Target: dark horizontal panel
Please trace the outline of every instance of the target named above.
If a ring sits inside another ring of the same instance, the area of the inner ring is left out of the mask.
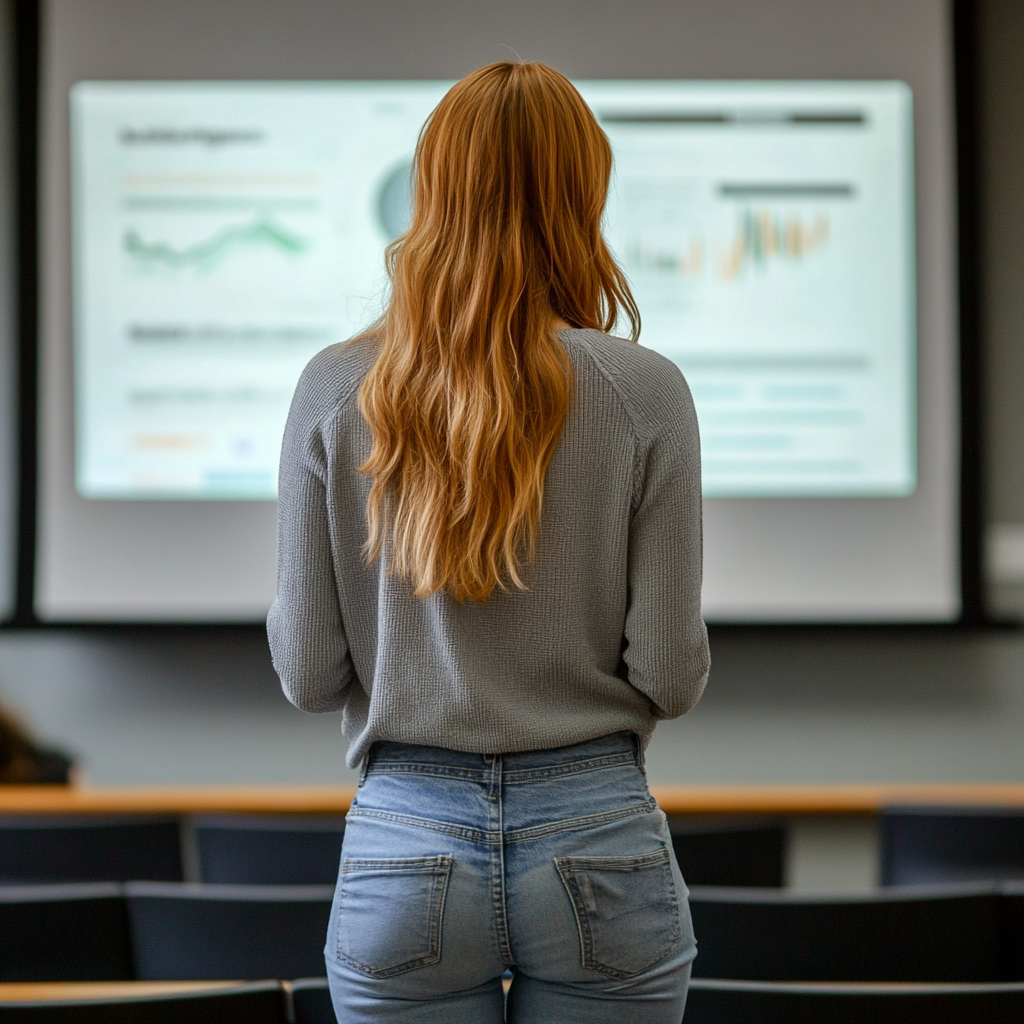
[[[854,185],[847,183],[810,182],[759,182],[741,183],[721,183],[718,188],[720,195],[733,198],[768,197],[852,198],[855,194]]]
[[[839,126],[863,126],[868,120],[862,111],[726,111],[676,110],[619,110],[598,112],[599,121],[609,124],[720,126],[747,127],[775,126],[782,127],[834,125]]]
[[[791,123],[811,125],[825,124],[860,125],[866,123],[866,118],[862,112],[803,112],[789,115],[788,119]]]

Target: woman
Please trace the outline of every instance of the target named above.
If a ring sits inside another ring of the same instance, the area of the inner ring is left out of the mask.
[[[342,711],[350,766],[361,765],[361,781],[348,821],[325,958],[338,1020],[484,1024],[503,1020],[502,972],[513,971],[507,1019],[520,1022],[680,1021],[694,948],[684,887],[664,819],[646,789],[642,754],[658,719],[682,715],[699,700],[709,669],[707,638],[700,614],[701,522],[699,442],[692,400],[679,370],[660,356],[607,334],[622,311],[637,334],[639,319],[626,282],[600,237],[611,166],[610,144],[570,81],[545,65],[509,62],[486,66],[455,85],[431,115],[417,145],[412,226],[387,251],[392,290],[386,312],[367,334],[317,355],[300,379],[285,434],[281,464],[278,590],[268,625],[274,661],[288,698],[305,711]]]

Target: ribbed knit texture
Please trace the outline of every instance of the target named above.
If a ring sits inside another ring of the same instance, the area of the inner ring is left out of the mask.
[[[297,386],[284,437],[280,472],[277,594],[267,622],[272,655],[286,695],[297,707],[311,712],[343,711],[342,731],[350,743],[346,762],[355,768],[375,740],[393,740],[481,753],[507,753],[562,746],[628,729],[648,741],[658,719],[680,716],[695,705],[706,683],[710,655],[701,614],[702,512],[698,427],[690,391],[676,366],[648,349],[591,330],[565,330],[559,335],[571,359],[576,392],[563,434],[548,469],[535,560],[526,570],[527,591],[495,589],[487,603],[458,603],[443,593],[419,600],[409,584],[362,560],[369,479],[355,471],[371,451],[372,435],[358,408],[357,391],[375,357],[372,340],[330,347],[311,360]]]

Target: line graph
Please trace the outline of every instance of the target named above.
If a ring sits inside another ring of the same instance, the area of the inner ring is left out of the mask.
[[[146,242],[135,229],[126,231],[123,237],[124,252],[136,263],[151,266],[162,266],[175,269],[207,266],[235,250],[265,247],[292,254],[304,252],[309,246],[306,240],[267,219],[259,219],[251,223],[225,227],[205,240],[180,248],[163,241]]]

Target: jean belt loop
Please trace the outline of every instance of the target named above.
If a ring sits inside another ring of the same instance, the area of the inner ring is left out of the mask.
[[[642,740],[638,734],[634,733],[633,736],[636,764],[640,771],[645,773],[645,760]]]
[[[371,746],[361,761],[358,782],[358,786],[361,787],[365,781],[368,773],[373,746],[372,744]]]

